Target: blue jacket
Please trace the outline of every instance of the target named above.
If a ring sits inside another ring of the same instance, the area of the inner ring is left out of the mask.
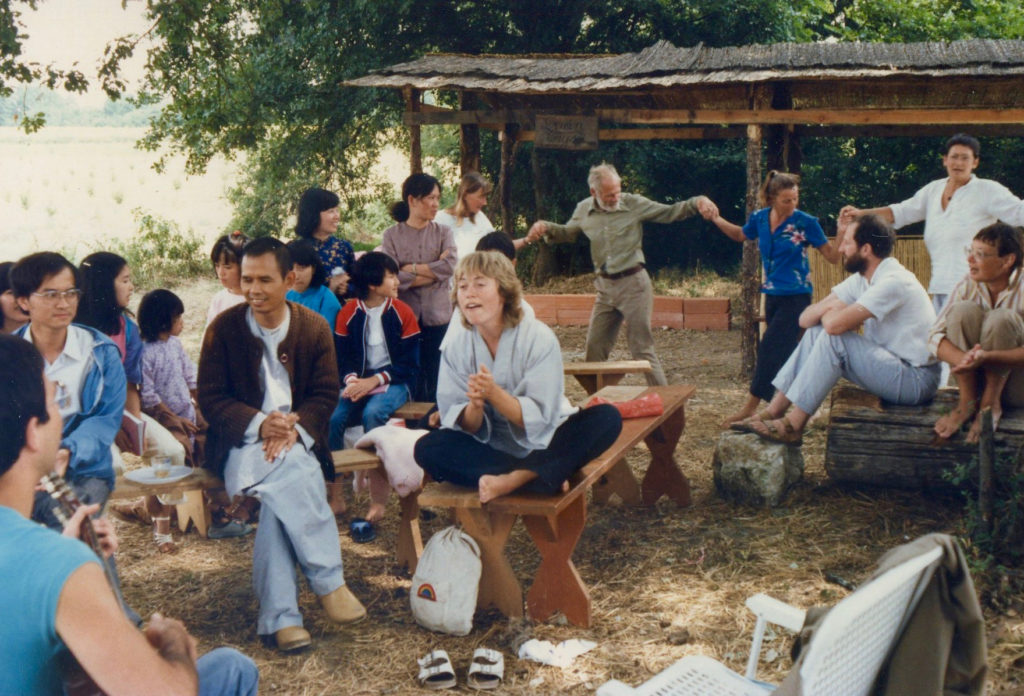
[[[77,328],[88,332],[93,339],[92,350],[80,394],[81,411],[67,418],[63,424],[61,447],[69,450],[71,454],[67,478],[72,479],[87,477],[101,478],[114,486],[115,478],[110,447],[121,426],[126,397],[126,377],[118,348],[106,335],[89,327],[73,324]],[[29,324],[17,331],[15,335],[24,336]]]
[[[382,375],[386,383],[414,385],[419,371],[419,341],[420,329],[412,309],[405,302],[388,298],[385,303],[381,319],[390,363],[373,371],[366,367],[366,327],[368,316],[362,300],[352,299],[343,306],[337,317],[335,329],[335,339],[339,373],[343,386],[350,375],[362,378],[377,374]]]

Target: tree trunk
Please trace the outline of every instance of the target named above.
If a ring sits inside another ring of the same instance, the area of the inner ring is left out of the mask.
[[[479,126],[475,124],[461,124],[460,129],[460,173],[463,177],[470,172],[480,172],[480,139]],[[459,97],[459,110],[474,110],[477,106],[477,100],[474,95],[460,92]]]
[[[421,128],[419,125],[410,125],[410,174],[422,173],[422,161]],[[420,91],[415,89],[404,89],[407,105],[407,110],[411,112],[416,112],[420,111]]]
[[[536,219],[548,219],[549,213],[546,201],[548,189],[548,183],[540,163],[540,154],[538,148],[532,146],[530,159],[535,201]],[[537,286],[542,285],[558,274],[558,268],[557,259],[553,247],[545,243],[534,245],[537,250],[532,272],[532,283]]]

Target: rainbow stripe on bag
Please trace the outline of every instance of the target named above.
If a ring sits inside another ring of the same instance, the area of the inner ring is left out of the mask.
[[[428,583],[422,583],[416,591],[416,596],[423,599],[431,601],[437,601],[436,593],[432,585]]]

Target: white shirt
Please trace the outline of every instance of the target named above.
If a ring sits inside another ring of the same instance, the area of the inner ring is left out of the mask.
[[[921,220],[925,221],[924,240],[931,259],[931,277],[928,292],[932,294],[948,294],[969,270],[964,251],[979,230],[999,220],[1014,226],[1024,226],[1024,203],[1000,183],[972,176],[971,180],[955,191],[945,210],[942,209],[942,194],[949,179],[942,179],[931,182],[919,190],[912,198],[889,206],[894,216],[894,227],[898,229]]]
[[[935,320],[935,312],[927,293],[916,277],[894,258],[889,257],[882,260],[869,281],[860,273],[853,274],[831,290],[846,305],[859,304],[874,315],[863,323],[863,336],[914,366],[924,366],[934,362],[928,346],[929,331]]]
[[[367,314],[366,335],[366,367],[371,370],[383,367],[391,363],[387,347],[382,322],[382,315],[385,304],[383,303],[371,308],[364,305]]]
[[[65,422],[72,416],[82,412],[81,393],[86,375],[94,358],[92,350],[94,339],[90,332],[72,323],[69,327],[64,347],[53,363],[45,362],[44,373],[55,384],[56,390],[55,398],[62,418]],[[24,338],[32,343],[31,322],[26,329]]]
[[[286,369],[278,358],[278,347],[289,331],[291,310],[287,310],[285,318],[277,327],[270,329],[261,326],[256,322],[251,307],[246,310],[246,320],[248,328],[263,344],[264,348],[259,373],[260,385],[264,393],[264,398],[261,408],[262,412],[255,415],[247,429],[243,441],[246,445],[259,441],[259,429],[269,413],[276,411],[288,413],[292,410],[292,397],[290,380]],[[296,424],[296,429],[302,442],[311,450],[314,441],[301,425]]]
[[[461,259],[475,251],[478,241],[487,234],[496,230],[493,225],[482,211],[476,213],[472,222],[468,217],[464,218],[457,224],[454,215],[443,210],[435,215],[434,221],[451,228],[457,249],[457,258]]]

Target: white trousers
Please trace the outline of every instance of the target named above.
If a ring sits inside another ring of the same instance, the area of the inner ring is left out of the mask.
[[[314,593],[323,597],[345,584],[336,521],[326,501],[326,490],[319,462],[301,443],[295,445],[283,456],[271,463],[264,461],[261,442],[231,449],[225,467],[225,486],[230,497],[241,493],[258,498],[262,504],[253,550],[253,586],[259,601],[258,634],[269,635],[287,626],[302,626],[302,617],[298,607],[298,586],[295,568],[298,564]]]
[[[938,388],[940,373],[939,365],[914,366],[856,332],[848,332],[838,335],[830,335],[819,325],[807,330],[793,353],[780,370],[772,384],[795,405],[810,416],[815,412],[839,379],[843,377],[890,403],[904,405],[916,405],[930,400]]]

